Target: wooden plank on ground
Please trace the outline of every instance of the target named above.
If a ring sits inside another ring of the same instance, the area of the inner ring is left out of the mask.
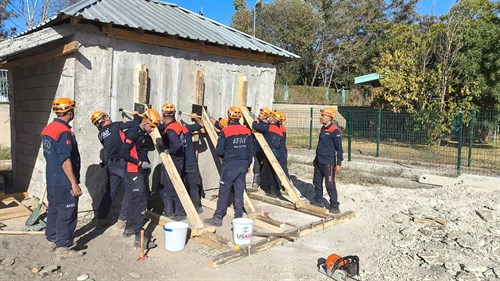
[[[327,209],[318,207],[307,204],[301,205],[301,202],[297,202],[299,206],[304,206],[300,209],[297,205],[287,201],[269,197],[265,195],[253,192],[248,195],[252,199],[257,200],[274,205],[289,209],[295,210],[312,215],[322,217],[327,217],[332,216]]]
[[[8,199],[13,198],[19,201],[21,201],[31,196],[27,193],[29,192],[21,192],[19,193],[5,194],[1,196],[0,195],[0,200]]]
[[[145,218],[150,220],[152,222],[162,226],[170,222],[174,221],[166,217],[155,213],[151,211],[145,211]],[[215,228],[213,227],[206,227],[202,228],[196,229],[191,228],[191,237],[194,237],[199,236],[206,232],[215,232]]]
[[[276,224],[280,224],[279,222],[275,221],[273,223],[269,223],[269,221],[265,221],[258,219],[260,218],[259,214],[253,213],[255,214],[249,214],[250,218],[254,219],[254,225],[261,228],[265,229],[269,231],[277,232],[281,232],[284,230],[280,226],[276,226]],[[214,202],[204,198],[202,198],[201,201],[203,206],[213,210],[217,209],[216,208],[216,202]],[[231,217],[234,217],[234,211],[232,208],[228,208],[227,211],[227,215]]]
[[[290,199],[294,204],[299,202],[299,198],[292,185],[272,151],[264,138],[262,134],[254,131],[253,133],[256,140],[258,141],[266,156],[266,157],[272,166],[290,198]],[[239,106],[245,120],[249,127],[252,129],[252,122],[254,121],[249,112],[246,106]]]
[[[28,216],[32,213],[32,211],[28,209],[28,208],[18,201],[16,199],[12,198],[13,199],[5,199],[1,201],[0,202],[0,220],[5,220],[19,217]]]
[[[208,264],[212,269],[241,259],[263,251],[278,245],[282,245],[288,241],[279,237],[274,237],[266,240],[262,240],[252,245],[245,249],[228,251],[217,255],[210,259]],[[297,228],[286,231],[283,234],[290,234],[298,232],[300,237],[307,235],[344,222],[355,217],[355,212],[344,212],[346,213],[341,213],[333,217],[310,223]]]
[[[222,252],[227,251],[232,249],[229,245],[229,241],[228,241],[217,235],[214,233],[206,232],[200,235],[201,236],[194,237],[194,240],[211,248],[218,250]]]

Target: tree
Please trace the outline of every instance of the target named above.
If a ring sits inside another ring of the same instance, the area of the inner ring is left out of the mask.
[[[248,9],[247,9],[245,0],[234,0],[233,3],[234,9],[235,7],[235,12],[232,16],[230,26],[243,32],[250,34],[252,33],[253,25],[252,20],[252,11]]]
[[[15,28],[6,28],[5,26],[5,22],[14,17],[15,17],[15,15],[11,10],[10,12],[7,8],[9,4],[9,0],[0,0],[0,41],[5,38],[7,38],[15,33]]]
[[[27,30],[38,24],[45,21],[52,15],[67,7],[80,1],[81,0],[10,0],[8,5],[11,12],[22,18]]]

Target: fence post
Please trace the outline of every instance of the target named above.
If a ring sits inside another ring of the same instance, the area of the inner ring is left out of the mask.
[[[285,84],[284,87],[284,97],[285,103],[288,103],[289,99],[289,88],[287,84]]]
[[[310,111],[310,116],[309,133],[309,140],[308,149],[311,150],[312,148],[312,139],[313,123],[313,109],[311,106]]]
[[[474,140],[474,129],[475,119],[476,109],[472,109],[471,116],[471,120],[469,138],[469,143],[468,158],[468,162],[467,166],[470,167],[471,167],[472,155],[472,148]]]
[[[461,112],[459,112],[458,119],[458,143],[457,162],[457,174],[460,175],[461,175],[461,155],[462,143],[462,139],[463,113]]]
[[[347,122],[348,130],[348,160],[350,163],[351,159],[351,145],[353,132],[352,121],[352,112],[349,111],[348,114],[348,124]]]
[[[376,157],[379,157],[380,138],[381,130],[381,109],[379,109],[378,112],[377,128],[376,137]]]

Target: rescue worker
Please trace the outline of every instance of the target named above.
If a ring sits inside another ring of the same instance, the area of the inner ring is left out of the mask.
[[[274,155],[277,159],[280,164],[282,162],[281,147],[283,139],[283,133],[278,124],[276,120],[278,116],[277,112],[273,112],[268,116],[269,123],[264,122],[260,119],[256,119],[253,123],[252,128],[261,133],[262,133]],[[263,187],[266,192],[266,195],[272,198],[276,198],[281,195],[280,190],[281,183],[269,160],[264,156],[262,171],[261,187]]]
[[[220,131],[224,128],[227,127],[228,123],[228,119],[226,118],[219,118],[218,120],[214,119],[216,118],[210,117],[210,121],[214,126],[214,127]]]
[[[121,148],[125,137],[123,130],[136,126],[140,123],[142,119],[138,114],[134,114],[134,118],[132,122],[113,122],[107,113],[97,111],[91,114],[91,122],[99,129],[98,138],[105,150],[106,156],[108,179],[106,191],[98,208],[97,223],[97,228],[101,228],[107,225],[106,219],[109,213],[113,201],[116,196],[125,176],[126,163],[120,153]],[[118,229],[124,229],[127,216],[129,196],[130,195],[127,191],[124,195],[120,211],[116,225]]]
[[[184,147],[185,141],[182,126],[175,118],[176,110],[174,105],[170,103],[165,103],[162,108],[163,123],[160,127],[160,130],[163,142],[166,148],[164,152],[170,154],[172,160],[179,175],[181,175],[184,165],[185,158],[184,155]],[[161,172],[161,183],[164,187],[159,190],[161,196],[164,204],[164,208],[163,215],[177,221],[183,220],[186,218],[186,214],[171,180],[164,166]]]
[[[283,135],[282,142],[280,148],[281,148],[279,161],[281,166],[288,178],[289,174],[287,165],[287,161],[288,153],[286,145],[286,128],[283,123],[284,123],[286,119],[286,115],[285,114],[281,112],[275,111],[276,120],[279,128],[281,129]]]
[[[83,256],[83,252],[70,249],[73,244],[73,236],[77,223],[78,197],[83,194],[79,185],[80,181],[80,156],[76,139],[69,123],[74,117],[75,102],[68,98],[57,98],[52,105],[52,110],[57,116],[54,120],[45,127],[41,133],[41,137],[46,165],[47,198],[49,205],[47,211],[47,221],[45,234],[50,251],[55,251],[57,259],[75,258]]]
[[[185,138],[184,153],[185,151],[185,160],[183,174],[184,178],[187,183],[189,193],[192,201],[198,214],[202,214],[203,210],[200,197],[201,183],[201,177],[192,138],[193,132],[198,131],[205,126],[196,113],[191,113],[190,117],[196,122],[193,124],[186,124],[182,126],[183,133]]]
[[[126,227],[123,235],[127,237],[135,234],[134,247],[140,247],[141,239],[140,231],[142,230],[144,222],[144,213],[147,207],[147,197],[145,181],[145,176],[147,172],[151,167],[147,154],[148,152],[148,134],[152,132],[158,125],[160,121],[159,113],[152,109],[148,109],[141,115],[142,119],[138,125],[129,129],[125,132],[125,139],[121,148],[121,155],[126,162],[126,171],[124,183],[125,187],[130,194],[130,198],[127,215]],[[144,244],[144,248],[149,249],[157,246],[149,239],[145,239]]]
[[[248,192],[257,192],[259,187],[261,184],[261,180],[263,168],[265,157],[265,155],[261,147],[256,139],[254,141],[255,152],[254,159],[255,159],[253,169],[253,179],[252,188],[248,189]],[[259,112],[259,115],[257,119],[259,123],[261,122],[266,124],[269,123],[269,117],[272,113],[270,109],[266,108],[262,108]]]
[[[237,106],[233,106],[228,109],[228,117],[229,123],[227,127],[223,128],[218,140],[216,148],[217,155],[223,159],[217,205],[215,212],[212,218],[203,220],[209,225],[216,226],[222,226],[222,218],[226,215],[228,199],[232,188],[234,188],[235,199],[234,200],[235,218],[239,218],[243,216],[243,196],[245,188],[245,181],[246,175],[252,162],[253,154],[253,143],[250,130],[245,126],[241,125],[239,121],[242,115],[240,110]]]
[[[321,110],[320,121],[322,125],[316,152],[316,156],[313,162],[314,170],[313,183],[316,194],[314,200],[311,204],[319,207],[323,207],[323,181],[324,179],[326,189],[330,198],[329,211],[330,213],[335,214],[340,212],[337,191],[335,183],[335,174],[341,173],[341,167],[343,159],[342,140],[342,134],[339,128],[333,123],[336,113],[334,108],[328,107]]]

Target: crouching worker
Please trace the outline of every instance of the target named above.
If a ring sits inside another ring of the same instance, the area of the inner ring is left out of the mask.
[[[217,143],[216,150],[218,156],[222,157],[222,166],[220,184],[218,196],[217,207],[215,212],[212,218],[203,220],[206,223],[213,226],[222,226],[222,220],[227,211],[227,202],[232,188],[234,188],[235,199],[234,200],[235,218],[239,218],[243,216],[243,196],[245,188],[245,177],[252,162],[253,154],[253,143],[250,130],[239,123],[242,114],[238,107],[230,107],[228,110],[228,117],[229,123],[227,127],[223,128]]]
[[[152,167],[147,156],[148,150],[147,140],[148,136],[158,125],[160,121],[159,113],[152,109],[148,109],[141,115],[142,119],[140,123],[136,126],[127,130],[125,134],[125,139],[121,149],[121,154],[127,163],[126,168],[126,174],[124,184],[130,194],[130,198],[127,215],[126,227],[124,233],[125,237],[135,235],[134,247],[140,247],[140,231],[142,230],[144,222],[144,213],[147,207],[147,196],[145,182],[146,171]],[[144,248],[149,249],[158,246],[149,239],[145,239]]]
[[[47,199],[48,199],[47,221],[45,235],[48,241],[49,251],[56,251],[56,258],[60,259],[75,258],[83,256],[83,252],[70,249],[73,243],[73,236],[77,223],[78,197],[83,194],[79,186],[80,180],[80,156],[76,139],[69,123],[74,117],[75,102],[68,98],[59,98],[53,102],[52,111],[58,116],[42,130],[41,136],[46,164]]]

